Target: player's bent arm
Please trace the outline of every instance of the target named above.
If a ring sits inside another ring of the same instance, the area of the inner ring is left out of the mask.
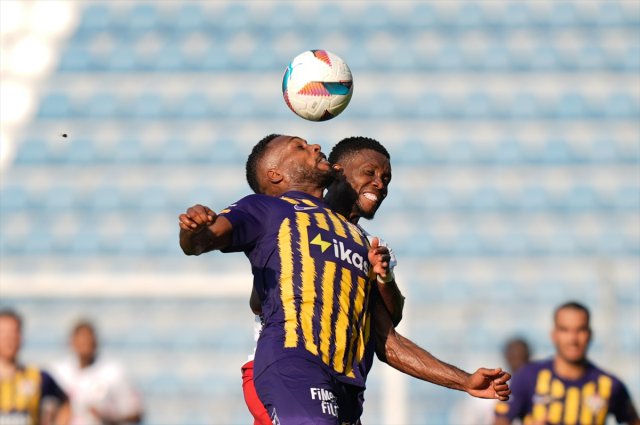
[[[429,353],[395,331],[388,312],[383,304],[378,301],[374,307],[373,315],[376,343],[376,353],[379,359],[396,369],[412,376],[441,386],[466,392],[475,397],[492,399],[496,398],[505,401],[509,399],[510,389],[506,383],[511,377],[508,373],[504,372],[499,368],[491,370],[482,368],[477,370],[474,374],[469,374],[456,367],[440,361]]]
[[[261,315],[262,313],[262,309],[261,302],[259,296],[255,287],[252,287],[252,292],[250,298],[250,307],[252,311],[255,315]]]
[[[181,228],[180,233],[180,245],[183,251],[187,255],[198,255],[215,250],[221,250],[229,246],[231,242],[232,224],[224,217],[216,217],[214,222],[209,226],[204,228],[197,232]]]
[[[384,282],[379,279],[378,282],[378,286],[380,293],[390,315],[390,317],[394,327],[396,327],[402,319],[402,315],[405,301],[405,298],[400,291],[394,278],[388,282]]]
[[[441,362],[430,354],[396,332],[388,312],[382,304],[376,303],[373,314],[376,343],[376,353],[379,359],[397,370],[412,376],[435,384],[462,391],[466,391],[465,383],[470,375],[455,367]]]

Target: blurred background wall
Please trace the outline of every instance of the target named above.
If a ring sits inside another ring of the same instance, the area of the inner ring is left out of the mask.
[[[391,152],[394,176],[389,195],[376,219],[364,226],[393,245],[399,257],[398,280],[407,298],[407,313],[399,330],[440,358],[466,369],[504,364],[500,351],[507,338],[518,335],[530,340],[536,360],[553,354],[549,336],[553,307],[569,299],[585,302],[592,310],[595,335],[590,358],[627,382],[636,406],[640,406],[640,168],[640,3],[635,1],[373,2],[216,2],[128,1],[108,2],[2,1],[0,241],[0,305],[14,307],[25,316],[24,362],[44,365],[66,353],[69,328],[80,317],[96,321],[103,351],[124,361],[144,394],[147,424],[238,424],[251,422],[241,394],[240,365],[252,350],[252,316],[247,303],[252,279],[243,255],[184,257],[178,245],[178,215],[197,202],[218,210],[249,193],[242,170],[250,147],[268,133],[296,134],[322,146],[326,153],[343,137],[361,135],[378,138]],[[353,70],[355,91],[350,106],[336,120],[310,123],[293,115],[281,98],[281,76],[289,61],[303,50],[322,48],[340,55]],[[400,376],[377,362],[370,377],[364,424],[455,424],[466,395]]]

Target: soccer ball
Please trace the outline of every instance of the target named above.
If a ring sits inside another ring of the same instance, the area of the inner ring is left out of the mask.
[[[285,102],[294,113],[303,118],[312,121],[327,121],[339,115],[348,105],[353,93],[353,80],[351,72],[346,63],[336,55],[324,50],[312,50],[304,52],[293,59],[285,71],[283,78],[282,89]]]

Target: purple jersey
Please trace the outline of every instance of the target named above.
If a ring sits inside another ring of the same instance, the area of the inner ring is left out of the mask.
[[[510,419],[522,418],[525,425],[533,420],[544,421],[549,424],[582,425],[604,425],[608,414],[613,414],[619,423],[629,421],[629,395],[624,385],[615,377],[602,371],[592,364],[588,365],[586,371],[582,377],[576,380],[570,380],[559,377],[553,369],[553,359],[528,364],[513,378],[510,386],[512,391],[510,403],[501,402],[496,405],[496,414]]]
[[[363,387],[373,360],[374,351],[370,315],[377,289],[375,274],[368,262],[368,241],[357,227],[348,222],[320,199],[301,192],[291,191],[278,198],[261,195],[250,195],[220,212],[233,226],[230,246],[224,252],[245,252],[251,263],[255,287],[261,299],[265,325],[258,342],[254,367],[254,380],[270,365],[283,357],[295,356],[314,361],[331,372],[342,382]]]

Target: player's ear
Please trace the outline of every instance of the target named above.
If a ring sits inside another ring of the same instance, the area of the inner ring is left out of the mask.
[[[269,182],[273,184],[277,184],[281,182],[284,178],[284,176],[279,170],[275,169],[271,169],[267,171],[267,178]]]
[[[338,180],[342,180],[342,179],[344,175],[344,169],[341,165],[337,164],[333,164],[332,167],[336,172],[337,176],[336,176]]]

